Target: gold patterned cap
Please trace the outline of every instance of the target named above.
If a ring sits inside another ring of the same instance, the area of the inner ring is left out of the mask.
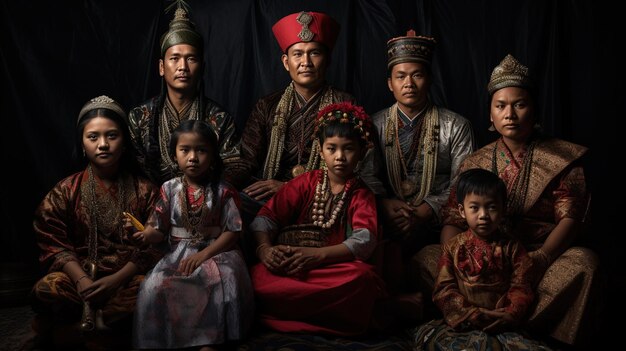
[[[508,87],[519,87],[527,89],[531,88],[532,86],[527,67],[518,62],[512,55],[508,54],[493,71],[489,82],[486,88],[491,96],[496,91]]]
[[[173,18],[169,25],[169,29],[161,38],[160,45],[162,58],[167,50],[167,49],[175,45],[184,44],[190,45],[202,51],[203,45],[203,41],[201,36],[195,29],[194,23],[189,20],[187,11],[186,11],[179,2]]]
[[[79,113],[77,123],[78,125],[84,116],[84,115],[93,110],[102,108],[111,110],[120,116],[124,119],[126,119],[126,114],[124,110],[120,104],[106,95],[102,95],[94,98],[88,101],[82,108]]]
[[[436,42],[434,38],[423,36],[416,36],[415,30],[410,29],[405,36],[390,39],[387,43],[388,69],[390,69],[395,65],[400,63],[411,62],[421,63],[430,66],[432,61],[432,55]]]

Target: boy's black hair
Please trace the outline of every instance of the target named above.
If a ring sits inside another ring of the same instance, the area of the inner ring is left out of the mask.
[[[459,204],[463,204],[464,199],[468,194],[485,195],[491,195],[501,200],[503,205],[506,205],[507,199],[507,191],[505,183],[497,175],[490,171],[478,168],[464,171],[459,176],[456,189],[456,199]]]

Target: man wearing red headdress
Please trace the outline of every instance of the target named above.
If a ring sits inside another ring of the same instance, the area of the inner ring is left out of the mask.
[[[339,31],[339,24],[327,14],[315,12],[299,12],[284,17],[274,24],[272,29],[282,51],[281,60],[292,81],[284,90],[273,93],[259,100],[248,119],[241,140],[242,158],[245,164],[245,172],[241,172],[238,177],[233,177],[233,181],[242,191],[244,211],[254,216],[260,207],[262,202],[268,199],[280,189],[285,182],[307,171],[320,168],[319,145],[312,139],[315,116],[322,109],[330,104],[343,101],[354,101],[353,97],[328,85],[325,76],[330,60],[330,56]]]

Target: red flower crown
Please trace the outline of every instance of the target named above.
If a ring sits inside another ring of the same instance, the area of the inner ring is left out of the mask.
[[[331,104],[319,111],[315,126],[314,135],[318,135],[320,129],[325,127],[330,122],[339,121],[339,123],[352,123],[355,130],[358,130],[367,147],[371,149],[372,145],[370,138],[370,133],[372,129],[372,122],[370,117],[364,111],[363,107],[347,102],[343,102],[339,103]]]

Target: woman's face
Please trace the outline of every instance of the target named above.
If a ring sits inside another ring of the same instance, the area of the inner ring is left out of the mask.
[[[97,168],[104,169],[117,166],[124,150],[124,141],[123,132],[118,124],[114,121],[106,117],[100,116],[96,116],[91,119],[85,124],[82,135],[82,144],[85,155],[91,164]]]
[[[517,87],[507,87],[496,91],[491,98],[490,114],[490,118],[495,128],[505,139],[509,139],[518,142],[525,142],[531,134],[535,123],[533,102],[529,92],[525,89]]]

